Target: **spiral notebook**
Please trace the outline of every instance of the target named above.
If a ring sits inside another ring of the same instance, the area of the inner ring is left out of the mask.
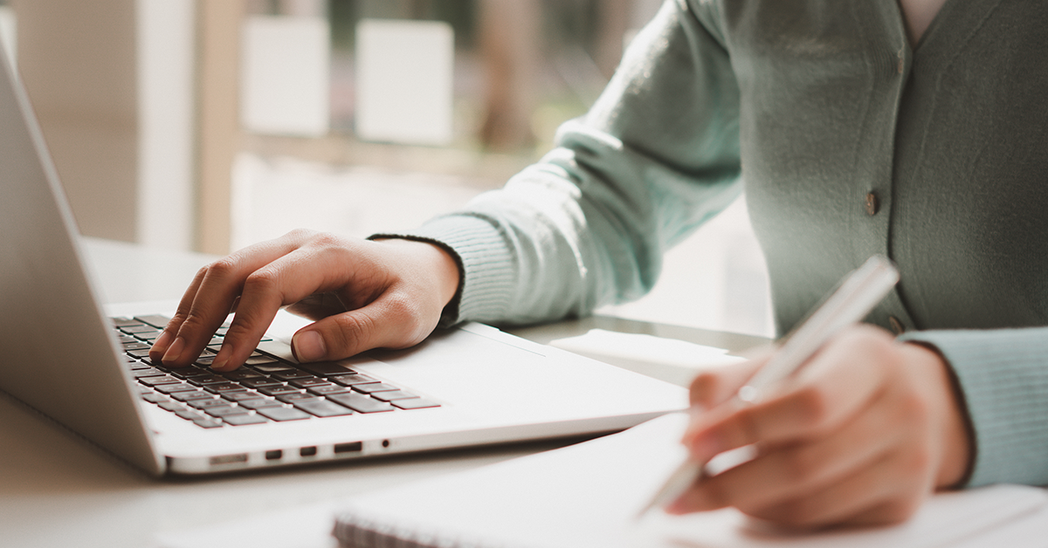
[[[755,522],[730,509],[678,518],[656,512],[638,521],[633,518],[683,455],[676,442],[686,419],[681,415],[669,415],[620,433],[573,446],[352,499],[337,518],[334,533],[343,547],[442,547],[483,548],[492,547],[573,548],[581,546],[622,547],[778,547],[782,546],[845,547],[1026,546],[1042,543],[1048,533],[1048,491],[1032,487],[1007,485],[936,495],[909,522],[893,527],[794,535]]]

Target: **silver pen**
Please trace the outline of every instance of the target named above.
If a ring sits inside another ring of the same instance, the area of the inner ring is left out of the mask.
[[[898,281],[900,275],[890,260],[880,255],[874,255],[859,268],[846,276],[839,286],[793,333],[772,357],[736,394],[735,400],[738,405],[753,405],[760,401],[766,388],[786,378],[798,369],[825,343],[844,328],[861,320],[877,305]],[[704,464],[687,458],[668,478],[649,503],[638,513],[639,518],[655,507],[662,507],[679,497],[704,474]]]

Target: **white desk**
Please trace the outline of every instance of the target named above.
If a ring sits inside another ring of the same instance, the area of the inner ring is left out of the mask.
[[[458,470],[467,469],[562,445],[566,442],[549,442],[439,453],[200,480],[154,480],[77,439],[53,423],[4,396],[0,398],[0,545],[7,547],[150,547],[156,534],[221,523],[238,516],[289,509]],[[211,259],[207,256],[145,249],[132,245],[88,239],[85,245],[106,302],[178,299],[197,269]],[[649,333],[739,350],[764,342],[758,338],[609,318],[589,319],[515,331],[538,342],[581,333],[594,326],[617,331]],[[149,259],[143,264],[135,265],[134,258]]]

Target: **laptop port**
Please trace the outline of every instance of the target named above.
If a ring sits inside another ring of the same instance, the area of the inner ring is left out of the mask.
[[[278,460],[282,458],[283,454],[283,450],[270,450],[265,452],[265,456],[266,460]]]
[[[299,452],[302,457],[309,457],[317,455],[317,446],[311,446],[309,447],[304,447],[300,448]]]
[[[216,466],[236,464],[245,464],[248,460],[247,454],[234,454],[211,457],[209,461],[212,466]]]
[[[363,447],[362,442],[352,442],[348,443],[342,443],[334,445],[334,453],[338,454],[354,452],[358,452],[362,451]]]

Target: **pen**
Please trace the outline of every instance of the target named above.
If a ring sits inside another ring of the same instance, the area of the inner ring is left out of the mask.
[[[842,329],[861,320],[877,305],[898,281],[900,275],[890,260],[880,255],[875,255],[846,277],[839,286],[793,333],[769,361],[736,393],[735,400],[738,405],[752,405],[758,403],[767,387],[787,377],[802,366],[821,346]],[[704,464],[687,458],[668,478],[652,499],[638,514],[639,518],[655,507],[661,507],[676,499],[704,475]]]

